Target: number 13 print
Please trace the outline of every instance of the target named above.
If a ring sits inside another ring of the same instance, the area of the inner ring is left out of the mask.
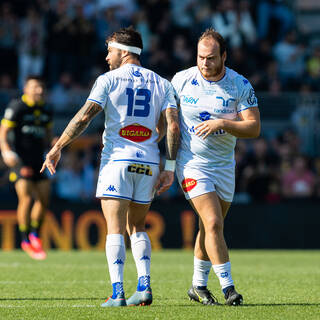
[[[149,101],[150,103],[151,94],[150,90],[146,89],[138,89],[136,92],[136,97],[134,96],[135,94],[133,89],[131,88],[126,88],[126,93],[128,97],[128,101],[127,116],[147,117],[149,115],[150,111],[150,106]],[[145,107],[143,109],[137,108],[136,109],[137,106],[141,106]],[[144,99],[134,99],[138,97],[142,97]]]

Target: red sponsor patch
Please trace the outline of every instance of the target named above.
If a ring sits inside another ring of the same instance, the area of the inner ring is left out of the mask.
[[[148,128],[138,124],[132,124],[120,129],[119,134],[122,137],[131,141],[138,142],[142,142],[147,140],[151,137],[152,133],[152,131]]]
[[[197,184],[197,180],[196,180],[192,178],[185,178],[182,182],[182,190],[183,188],[184,192],[188,192],[192,190]]]

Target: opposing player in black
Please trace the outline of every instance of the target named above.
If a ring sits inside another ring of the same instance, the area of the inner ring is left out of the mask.
[[[50,190],[50,182],[46,176],[40,173],[44,152],[51,142],[52,115],[44,101],[44,84],[40,78],[36,76],[29,76],[26,81],[24,88],[24,93],[20,99],[12,100],[9,104],[5,111],[4,117],[1,122],[0,138],[1,154],[6,165],[12,169],[9,176],[10,181],[14,183],[18,198],[17,217],[22,240],[21,245],[22,249],[29,254],[32,258],[40,260],[46,258],[46,254],[43,250],[38,234],[41,223],[48,206]]]

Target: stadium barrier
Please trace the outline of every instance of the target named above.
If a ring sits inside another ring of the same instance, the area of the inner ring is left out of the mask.
[[[227,243],[230,248],[320,248],[318,233],[320,223],[319,206],[319,201],[301,200],[284,202],[274,205],[262,204],[240,205],[233,205],[228,214],[225,224],[225,235]],[[87,203],[72,203],[54,199],[41,229],[41,237],[45,248],[55,248],[63,250],[79,249],[84,250],[104,250],[105,243],[106,225],[101,211],[99,202]],[[153,249],[172,248],[192,249],[198,226],[197,218],[187,201],[183,199],[165,200],[158,199],[153,203],[147,217],[147,228]],[[0,249],[5,250],[12,250],[19,247],[19,236],[17,225],[16,213],[12,202],[2,203],[0,209]],[[126,240],[129,246],[128,236]]]

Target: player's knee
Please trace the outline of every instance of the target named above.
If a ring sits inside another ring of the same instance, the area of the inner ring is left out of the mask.
[[[209,217],[205,222],[205,232],[208,233],[215,233],[213,234],[221,233],[223,230],[223,219],[222,219],[215,217]]]

